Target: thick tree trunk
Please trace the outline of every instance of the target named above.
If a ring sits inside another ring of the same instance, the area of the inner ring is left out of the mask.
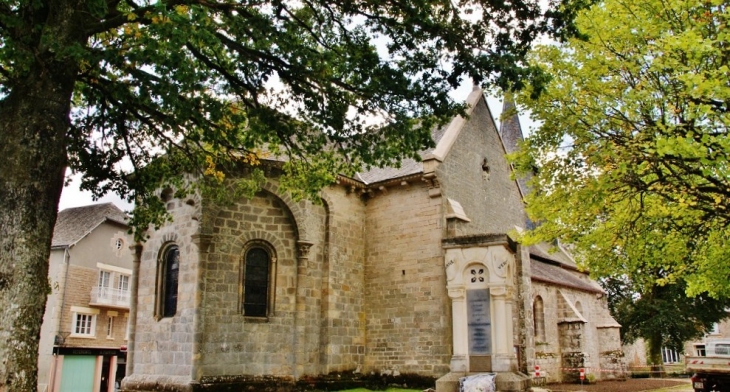
[[[655,332],[652,337],[648,339],[648,361],[651,367],[651,377],[663,377],[664,375],[663,359],[661,354],[662,342],[661,333]]]
[[[65,139],[68,128],[71,99],[78,68],[73,60],[57,58],[59,47],[50,49],[42,39],[38,39],[33,62],[25,64],[28,71],[11,83],[9,92],[0,102],[0,236],[0,360],[0,391],[16,391],[31,392],[36,390],[39,334],[49,287],[47,274],[51,241],[57,213],[57,206],[63,186],[66,157]],[[71,21],[80,4],[61,1],[50,4],[47,9],[30,11],[42,14],[48,34],[54,37],[53,45],[64,47],[72,42],[83,43],[82,39],[77,32],[79,23]],[[29,24],[36,20],[29,17]]]
[[[64,140],[67,124],[69,104],[64,108],[58,97],[50,98],[42,92],[41,85],[16,90],[0,104],[0,173],[0,232],[0,353],[0,390],[15,391],[32,391],[36,388],[39,333],[49,287],[47,278],[49,254],[58,203],[62,189],[66,158]]]

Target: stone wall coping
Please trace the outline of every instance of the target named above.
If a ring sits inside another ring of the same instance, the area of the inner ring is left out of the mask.
[[[588,321],[578,318],[565,318],[558,321],[558,324],[586,324],[587,322]]]
[[[445,249],[481,246],[487,246],[502,245],[514,252],[517,250],[517,243],[506,234],[487,233],[485,234],[462,236],[446,238],[442,240],[442,247]]]
[[[621,328],[621,325],[617,323],[612,323],[614,324],[605,324],[597,325],[596,328],[599,329],[619,328]]]

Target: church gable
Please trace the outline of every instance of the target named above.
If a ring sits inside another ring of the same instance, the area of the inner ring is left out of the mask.
[[[456,205],[460,205],[466,219],[449,219],[447,224],[448,236],[460,236],[487,233],[507,233],[517,227],[524,227],[525,215],[520,194],[515,181],[511,177],[511,167],[505,157],[506,152],[485,99],[479,91],[479,99],[475,102],[469,117],[453,139],[441,162],[437,164],[424,162],[425,171],[431,166],[441,186],[441,191],[445,201],[450,202],[445,207],[446,211]],[[450,137],[448,130],[441,142]],[[439,143],[438,152],[443,144]]]

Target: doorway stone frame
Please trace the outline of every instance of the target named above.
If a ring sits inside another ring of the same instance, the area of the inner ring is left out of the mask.
[[[492,356],[491,354],[491,372],[506,372],[515,371],[517,367],[517,359],[513,346],[514,337],[513,324],[513,308],[515,261],[516,244],[505,234],[486,234],[482,235],[449,238],[442,241],[445,252],[444,264],[446,272],[448,293],[452,304],[452,327],[453,353],[450,365],[452,372],[467,373],[470,368],[467,316],[466,291],[470,289],[489,289],[490,299]],[[471,270],[476,268],[485,268],[484,280],[474,279]]]

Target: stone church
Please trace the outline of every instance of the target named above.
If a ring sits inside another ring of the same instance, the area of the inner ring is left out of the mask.
[[[351,178],[343,177],[322,192],[323,203],[295,202],[278,188],[275,168],[257,196],[221,206],[199,198],[175,199],[162,192],[174,221],[154,232],[146,243],[137,247],[126,377],[121,387],[128,390],[208,390],[217,384],[237,391],[260,380],[287,385],[337,374],[415,375],[435,380],[437,391],[455,391],[458,377],[475,372],[496,372],[498,391],[525,391],[532,381],[558,381],[577,377],[579,367],[597,380],[621,375],[619,326],[609,315],[603,290],[579,270],[565,251],[551,252],[548,246],[524,247],[509,237],[528,223],[523,207],[524,185],[511,178],[511,168],[504,156],[523,137],[516,118],[504,123],[499,133],[481,90],[475,89],[468,98],[469,117],[458,117],[432,134],[437,147],[423,152],[420,161],[406,160],[400,168],[374,169]]]

